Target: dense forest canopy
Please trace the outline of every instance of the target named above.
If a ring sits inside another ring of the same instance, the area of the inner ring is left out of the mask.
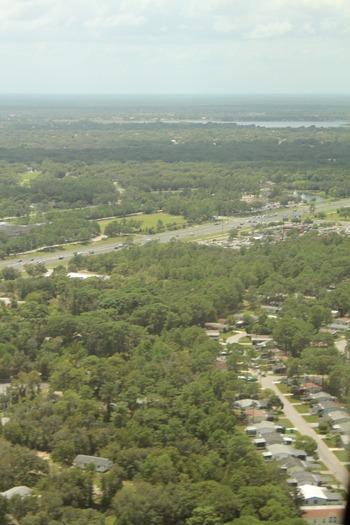
[[[239,313],[248,332],[270,335],[285,353],[290,376],[307,372],[323,375],[326,388],[344,402],[350,401],[349,351],[338,352],[331,335],[320,330],[335,309],[343,316],[350,315],[350,239],[337,234],[318,235],[318,231],[290,231],[281,243],[273,243],[267,238],[236,250],[173,240],[169,243],[151,242],[139,247],[131,242],[121,250],[85,257],[77,252],[67,266],[57,264],[49,277],[43,264],[27,265],[25,274],[10,266],[1,269],[0,340],[0,380],[11,385],[2,395],[3,414],[7,419],[1,430],[0,491],[26,484],[39,498],[0,498],[0,521],[6,525],[12,518],[21,525],[248,525],[302,525],[299,491],[292,490],[280,468],[264,462],[245,433],[242,414],[233,407],[237,398],[272,396],[241,377],[255,349],[238,344],[229,345],[225,372],[216,367],[221,345],[206,336],[204,324],[222,319],[233,327]],[[170,116],[164,100],[150,100],[130,110],[128,99],[108,109],[101,101],[80,107],[68,100],[54,107],[51,101],[37,100],[6,108],[0,98],[0,216],[10,223],[29,227],[26,235],[15,237],[0,231],[1,257],[57,243],[86,242],[102,233],[97,219],[112,218],[105,232],[112,236],[137,232],[142,226],[141,218],[127,215],[160,211],[182,216],[190,225],[220,216],[254,214],[254,206],[241,199],[248,194],[268,202],[287,202],[295,190],[322,192],[323,198],[347,197],[350,188],[349,127],[273,128],[219,124],[215,120],[264,119],[328,121],[350,116],[348,100],[306,100],[288,107],[279,100],[247,102],[244,97],[235,102],[223,99],[221,107],[209,101],[205,108],[177,101]],[[71,467],[77,453],[113,460],[113,467],[105,474]],[[98,276],[82,279],[68,277],[67,270],[92,272]],[[269,318],[261,306],[279,304],[279,314]],[[204,116],[212,123],[187,122]]]
[[[10,420],[3,429],[3,436],[15,447],[28,447],[50,453],[53,460],[69,465],[78,452],[111,458],[116,466],[104,476],[101,498],[92,500],[97,515],[107,509],[125,524],[141,523],[136,510],[148,493],[151,515],[156,512],[161,523],[184,523],[199,512],[211,513],[219,523],[238,522],[246,515],[270,523],[297,523],[297,508],[290,498],[290,490],[277,472],[264,465],[241,428],[239,419],[232,409],[235,398],[257,394],[257,385],[242,382],[234,351],[230,358],[226,374],[214,369],[219,344],[205,336],[203,325],[222,316],[232,318],[254,292],[256,307],[278,297],[283,303],[280,316],[272,321],[260,314],[251,329],[272,334],[280,346],[291,352],[293,366],[307,366],[317,372],[322,364],[329,377],[329,388],[346,399],[350,393],[348,354],[339,356],[328,339],[328,352],[320,348],[317,355],[311,350],[313,343],[321,340],[320,323],[329,318],[331,309],[338,308],[346,315],[350,310],[348,294],[350,240],[334,236],[323,238],[311,233],[302,237],[289,239],[280,245],[258,246],[238,252],[173,241],[170,245],[153,243],[143,247],[86,258],[77,255],[70,263],[72,269],[88,269],[110,278],[68,279],[65,267],[58,267],[51,277],[11,278],[2,282],[3,291],[13,296],[13,308],[3,307],[1,313],[2,348],[0,365],[3,376],[13,378],[7,401]],[[70,506],[85,509],[91,507],[88,473],[64,473],[55,478],[25,481],[40,492],[62,498],[62,484],[73,487],[79,485],[81,493],[65,498],[59,511],[61,518]],[[30,508],[23,523],[37,523],[34,519],[40,508]],[[2,482],[4,490],[12,479],[5,477]],[[49,391],[41,386],[42,381],[48,381]],[[161,500],[169,502],[165,507],[159,504]],[[271,498],[279,504],[271,506]]]

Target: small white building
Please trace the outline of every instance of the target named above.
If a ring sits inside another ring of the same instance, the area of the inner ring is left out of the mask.
[[[343,504],[343,500],[340,494],[338,493],[331,492],[321,487],[307,484],[305,485],[301,485],[299,488],[301,495],[304,501],[303,506],[309,506],[332,505],[339,505]]]

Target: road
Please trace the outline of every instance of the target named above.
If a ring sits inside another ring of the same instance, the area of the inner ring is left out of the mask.
[[[303,216],[309,213],[309,206],[304,204],[299,204],[291,207],[268,210],[257,212],[258,216],[230,217],[221,220],[201,225],[188,227],[183,229],[174,231],[161,233],[153,236],[140,236],[135,239],[135,244],[143,245],[151,240],[156,240],[160,242],[168,242],[173,238],[179,239],[196,240],[209,236],[220,235],[234,228],[252,228],[256,225],[266,224],[270,222],[276,222],[280,221],[285,217],[292,219],[296,212]],[[54,253],[35,252],[19,255],[11,260],[0,261],[0,267],[9,266],[13,267],[19,270],[23,269],[24,264],[30,263],[33,264],[40,262],[47,264],[57,263],[61,260],[68,260],[74,256],[74,252],[63,251]],[[115,240],[110,242],[102,244],[93,243],[86,247],[77,245],[75,249],[85,256],[90,255],[92,251],[96,254],[107,253],[113,251],[119,241]],[[331,211],[343,207],[350,206],[350,198],[331,202],[326,202],[314,203],[316,211]]]
[[[341,463],[320,437],[297,411],[287,397],[282,394],[273,381],[277,380],[278,376],[267,376],[261,378],[261,384],[262,388],[268,388],[273,390],[283,402],[284,406],[284,414],[300,432],[303,435],[311,436],[317,443],[318,447],[318,454],[320,459],[326,466],[329,471],[344,489],[348,491],[349,479],[349,472]]]
[[[248,335],[247,332],[243,331],[241,331],[231,336],[226,339],[226,343],[231,344],[235,343],[239,343],[240,339],[247,336]],[[250,345],[251,345],[251,343],[247,343]]]

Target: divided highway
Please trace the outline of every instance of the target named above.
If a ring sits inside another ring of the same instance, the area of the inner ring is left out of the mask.
[[[274,221],[281,221],[283,217],[293,218],[295,213],[305,215],[309,213],[309,206],[304,204],[285,208],[274,209],[257,212],[261,215],[253,216],[231,217],[201,225],[188,227],[183,229],[153,235],[135,236],[135,244],[142,245],[152,240],[157,240],[160,242],[168,242],[171,238],[182,239],[190,239],[197,240],[209,236],[216,235],[218,236],[229,231],[230,229],[240,227],[249,227]],[[59,262],[61,260],[68,260],[74,256],[74,252],[65,251],[52,253],[39,252],[35,252],[18,255],[15,259],[0,261],[0,267],[9,266],[21,270],[25,264],[29,263],[34,264],[41,262],[46,265]],[[112,251],[116,248],[118,242],[116,239],[110,242],[101,244],[94,242],[87,247],[82,246],[77,244],[76,249],[80,253],[85,256],[92,254],[92,252],[96,254],[106,253]],[[317,211],[331,211],[342,207],[346,207],[350,206],[350,198],[336,201],[314,203]]]

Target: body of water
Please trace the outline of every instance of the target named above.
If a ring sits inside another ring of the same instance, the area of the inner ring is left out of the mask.
[[[162,120],[160,121],[169,124],[176,124],[185,123],[206,125],[207,124],[235,124],[241,126],[252,126],[270,128],[285,128],[289,127],[294,128],[306,127],[327,128],[336,128],[349,126],[350,122],[345,120],[323,121],[279,121],[275,120],[267,121],[235,121],[213,120],[195,119],[197,120]]]

